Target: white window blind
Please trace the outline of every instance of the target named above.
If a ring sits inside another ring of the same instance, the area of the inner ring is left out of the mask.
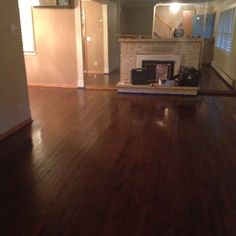
[[[233,35],[234,21],[234,17],[235,7],[234,9],[230,9],[222,12],[220,15],[218,28],[216,44],[216,47],[220,48],[228,52],[230,52],[232,48]]]
[[[30,0],[18,0],[18,3],[20,15],[20,20],[22,37],[23,47],[24,52],[35,52],[34,32],[33,25],[32,9],[31,5],[32,5]]]

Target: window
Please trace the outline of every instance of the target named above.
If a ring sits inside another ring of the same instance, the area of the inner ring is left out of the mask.
[[[225,11],[221,13],[220,14],[218,29],[217,35],[216,46],[217,47],[222,49],[228,52],[231,52],[232,47],[233,35],[234,20],[234,16],[235,8],[234,9],[230,9]]]
[[[32,12],[31,1],[27,0],[18,0],[19,10],[20,16],[21,30],[22,36],[23,48],[24,52],[29,53],[35,52],[34,32],[33,27],[33,21]]]

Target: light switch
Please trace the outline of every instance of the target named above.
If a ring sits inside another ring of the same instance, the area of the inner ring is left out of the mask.
[[[91,36],[87,36],[86,38],[87,42],[90,42],[91,40]]]

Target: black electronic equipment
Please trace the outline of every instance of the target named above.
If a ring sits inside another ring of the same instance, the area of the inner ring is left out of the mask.
[[[149,73],[147,69],[145,68],[135,68],[137,69],[132,69],[131,74],[131,83],[135,85],[141,84],[140,85],[144,84],[148,84],[149,82]]]

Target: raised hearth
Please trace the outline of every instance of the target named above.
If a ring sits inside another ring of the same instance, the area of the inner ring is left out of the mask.
[[[146,85],[133,85],[130,83],[125,83],[119,82],[116,87],[117,87],[119,93],[125,93],[144,94],[150,94],[169,95],[176,95],[193,96],[197,96],[199,88],[197,87],[191,87],[171,86],[162,86],[154,85],[156,86]]]

